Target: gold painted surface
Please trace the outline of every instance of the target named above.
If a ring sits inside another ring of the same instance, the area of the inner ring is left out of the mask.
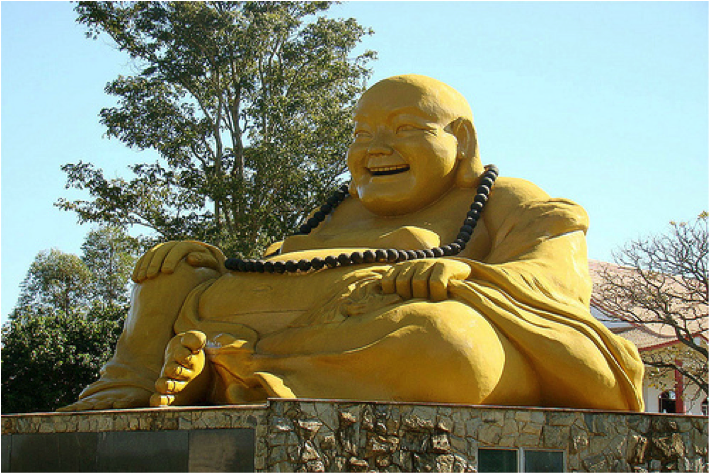
[[[83,390],[79,401],[63,410],[80,410],[207,403],[232,404],[263,401],[266,397],[346,399],[642,410],[641,385],[643,367],[633,345],[609,332],[588,313],[591,288],[586,253],[587,215],[581,207],[565,199],[552,199],[536,186],[519,178],[499,177],[467,248],[456,257],[383,264],[364,264],[296,274],[230,273],[223,268],[224,255],[214,247],[197,242],[170,242],[152,249],[137,263],[132,309],[113,359],[104,367],[100,380]],[[376,248],[426,249],[454,241],[474,196],[483,170],[469,105],[455,90],[433,79],[410,75],[382,80],[364,94],[355,111],[354,138],[346,158],[353,178],[351,195],[310,235],[287,237],[276,260],[305,259]],[[382,169],[397,169],[397,174],[377,175]]]

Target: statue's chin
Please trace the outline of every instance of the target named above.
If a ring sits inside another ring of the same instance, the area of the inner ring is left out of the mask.
[[[374,197],[368,196],[360,196],[360,200],[366,209],[376,215],[385,217],[388,216],[399,216],[409,214],[417,211],[425,207],[431,203],[422,203],[415,201],[404,199],[387,198],[379,196]]]

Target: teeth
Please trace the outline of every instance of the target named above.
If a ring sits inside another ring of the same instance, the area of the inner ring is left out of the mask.
[[[408,166],[406,165],[396,165],[394,166],[375,167],[371,168],[371,171],[381,172],[385,171],[395,171],[395,170],[408,168]]]
[[[372,167],[368,169],[373,175],[377,176],[395,174],[402,172],[408,171],[410,169],[409,165],[403,164],[398,165],[388,166]]]

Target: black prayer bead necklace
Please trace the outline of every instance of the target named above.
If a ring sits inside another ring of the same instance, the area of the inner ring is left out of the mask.
[[[310,260],[304,259],[272,262],[259,259],[245,259],[230,258],[225,261],[225,266],[228,270],[242,272],[274,273],[281,274],[285,273],[306,272],[310,270],[319,270],[364,263],[395,263],[412,260],[450,256],[454,256],[460,253],[466,246],[486,204],[491,189],[499,173],[498,168],[494,165],[487,165],[478,187],[477,192],[455,241],[449,244],[424,250],[379,249],[353,252],[349,254],[343,253],[338,256],[317,257]],[[307,235],[314,229],[343,201],[349,197],[348,185],[342,185],[313,216],[302,225],[296,235]]]

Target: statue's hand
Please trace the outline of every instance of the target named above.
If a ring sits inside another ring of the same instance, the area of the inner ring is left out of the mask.
[[[471,269],[468,265],[458,260],[442,259],[425,259],[398,263],[392,266],[382,277],[381,284],[383,293],[387,294],[398,293],[403,299],[418,298],[427,298],[433,301],[442,301],[447,299],[449,280],[464,280],[470,275]]]
[[[140,258],[135,267],[132,278],[135,283],[140,283],[161,273],[172,274],[177,266],[183,259],[190,265],[194,267],[208,267],[222,273],[224,269],[225,256],[219,249],[211,245],[195,241],[172,241],[156,245]]]

